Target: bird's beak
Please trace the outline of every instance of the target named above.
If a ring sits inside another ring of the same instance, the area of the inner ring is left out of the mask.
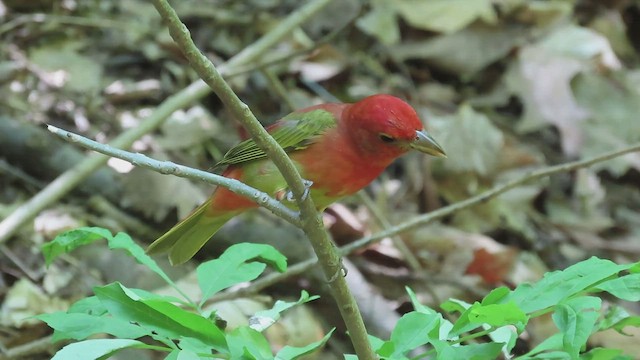
[[[416,136],[414,140],[409,143],[409,145],[412,149],[437,157],[447,157],[444,151],[440,145],[425,131],[416,131]]]

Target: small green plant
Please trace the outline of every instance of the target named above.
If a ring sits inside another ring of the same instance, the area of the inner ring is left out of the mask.
[[[94,295],[74,303],[68,311],[37,316],[54,329],[54,340],[77,340],[59,350],[54,359],[92,359],[105,359],[122,349],[131,348],[151,349],[168,352],[166,359],[293,359],[316,350],[328,340],[333,330],[321,340],[304,347],[285,347],[274,355],[262,331],[275,322],[285,309],[316,299],[303,291],[299,301],[291,302],[278,301],[272,309],[254,314],[250,325],[226,331],[220,327],[215,312],[202,310],[204,303],[218,292],[239,283],[254,280],[270,265],[278,271],[286,271],[286,258],[269,245],[238,244],[229,248],[220,258],[203,263],[196,269],[202,299],[197,303],[188,298],[149,256],[124,233],[113,234],[102,228],[82,228],[62,234],[42,248],[48,265],[59,255],[100,239],[106,239],[111,249],[123,249],[162,278],[180,294],[182,298],[163,296],[138,289],[130,289],[117,282],[94,288]],[[536,284],[522,284],[513,290],[503,287],[494,289],[480,301],[471,304],[452,298],[440,305],[442,309],[458,319],[453,322],[445,319],[441,313],[420,303],[411,289],[407,289],[415,310],[403,315],[387,341],[371,336],[370,340],[377,354],[383,359],[425,359],[452,360],[510,358],[517,339],[525,330],[530,319],[550,313],[559,331],[525,354],[514,358],[520,360],[545,359],[579,359],[616,360],[633,359],[617,349],[601,348],[586,349],[587,339],[596,332],[612,328],[622,333],[625,326],[640,326],[640,317],[631,315],[619,306],[603,307],[601,298],[595,295],[605,292],[624,301],[640,301],[640,263],[621,265],[594,257],[576,264],[562,271],[549,272]],[[152,344],[138,340],[144,336],[156,340]],[[344,355],[347,360],[357,359],[356,355]],[[88,338],[108,334],[110,338]]]
[[[202,299],[197,303],[191,300],[144,251],[126,233],[119,233],[114,236],[106,229],[93,227],[76,229],[62,234],[43,247],[46,264],[50,264],[55,258],[80,246],[105,238],[110,248],[125,250],[139,262],[149,268],[180,294],[182,298],[157,295],[144,290],[128,288],[118,282],[94,288],[94,295],[77,301],[67,311],[41,315],[37,317],[54,329],[53,341],[72,340],[78,341],[64,347],[54,356],[54,360],[75,359],[105,359],[121,350],[131,348],[150,349],[168,352],[166,359],[181,360],[221,358],[226,359],[274,359],[272,351],[268,342],[261,332],[274,323],[283,311],[318,298],[303,291],[298,301],[294,302],[277,301],[272,309],[255,313],[248,326],[242,326],[226,332],[218,325],[216,312],[202,310],[205,302],[218,292],[239,283],[254,280],[266,269],[267,264],[281,272],[286,270],[286,258],[271,246],[256,244],[237,244],[229,248],[219,258],[202,263],[197,269],[198,284],[202,293]],[[293,359],[314,351],[325,343],[330,336],[331,331],[321,340],[304,347],[285,346],[275,355],[276,359]],[[156,341],[152,345],[137,339],[149,337]],[[97,335],[109,334],[111,338],[88,338]]]
[[[585,352],[587,340],[593,333],[608,329],[614,329],[622,334],[625,326],[640,326],[640,317],[632,316],[619,306],[612,306],[605,309],[602,305],[602,299],[593,295],[604,292],[627,301],[640,301],[640,263],[620,265],[593,256],[562,271],[547,272],[543,279],[534,284],[523,284],[513,290],[503,287],[494,289],[480,301],[472,304],[450,298],[441,305],[442,309],[451,314],[459,314],[453,323],[434,310],[419,303],[411,289],[407,289],[415,310],[406,314],[398,321],[388,341],[370,337],[376,353],[385,359],[489,360],[498,358],[502,353],[505,358],[523,360],[544,359],[567,360],[582,359],[605,360],[633,360],[631,356],[622,355],[623,350],[606,348],[595,348]],[[511,352],[530,319],[550,313],[558,331],[524,355],[512,357]],[[421,346],[425,351],[418,355],[407,356]],[[487,336],[489,341],[472,343],[470,341]],[[346,359],[355,360],[355,356],[351,355]]]

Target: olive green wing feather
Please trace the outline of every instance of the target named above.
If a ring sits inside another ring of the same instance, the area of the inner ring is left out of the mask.
[[[319,136],[329,129],[336,126],[336,119],[330,112],[320,109],[302,113],[293,113],[282,119],[270,133],[271,135],[286,152],[290,152],[306,148],[311,144],[315,142]],[[256,144],[252,139],[248,139],[238,144],[229,150],[225,155],[214,167],[237,164],[267,158],[266,154]]]

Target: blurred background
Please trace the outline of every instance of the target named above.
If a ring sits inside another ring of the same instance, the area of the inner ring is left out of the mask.
[[[340,246],[427,212],[461,201],[538,168],[585,158],[640,142],[640,0],[370,0],[335,0],[255,60],[236,69],[226,78],[265,126],[295,109],[324,102],[350,102],[375,93],[390,93],[408,100],[418,111],[429,130],[448,153],[445,160],[410,154],[402,158],[362,193],[327,209],[325,223]],[[87,158],[90,154],[49,134],[43,124],[52,124],[104,143],[139,125],[198,78],[172,41],[151,3],[140,0],[40,0],[34,1],[0,0],[0,219],[8,218],[55,178]],[[411,309],[404,287],[411,286],[423,302],[433,307],[451,296],[473,302],[498,285],[515,286],[594,255],[620,262],[637,261],[640,253],[640,154],[636,153],[520,186],[490,201],[362,249],[346,260],[350,280],[371,333],[386,338],[399,316]],[[62,231],[82,226],[102,226],[114,232],[125,231],[144,247],[183,217],[212,192],[211,186],[138,168],[115,158],[0,242],[0,358],[50,358],[50,328],[29,316],[65,309],[77,299],[90,295],[92,286],[118,280],[129,286],[153,289],[160,284],[148,271],[123,254],[97,244],[83,248],[45,268],[40,246]],[[135,140],[132,151],[206,170],[245,134],[214,95],[190,98],[160,126]],[[290,0],[191,0],[172,3],[200,49],[219,66],[275,27],[304,3]],[[257,294],[217,304],[240,322],[259,308],[270,308],[271,299],[298,298],[301,287],[323,299],[297,309],[268,333],[273,347],[307,344],[341,322],[323,282],[313,274],[284,281]],[[198,261],[214,257],[233,243],[247,241],[272,243],[294,263],[313,256],[301,232],[266,211],[257,211],[232,220],[188,266],[167,269],[188,289],[195,281],[191,273]],[[640,354],[637,329],[628,337],[606,331],[592,338],[590,345],[623,348],[628,355]],[[533,322],[514,350],[523,354],[555,329],[551,319],[543,317]],[[349,346],[345,335],[336,334],[318,359],[340,358]],[[638,314],[638,304],[623,304],[628,311]],[[137,359],[154,359],[154,353],[137,353]]]

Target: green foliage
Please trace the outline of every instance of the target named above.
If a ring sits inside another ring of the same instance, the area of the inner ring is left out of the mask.
[[[270,245],[236,244],[218,258],[204,263],[197,268],[198,283],[203,296],[198,304],[187,297],[150,257],[124,233],[113,235],[101,228],[81,228],[60,235],[42,248],[48,265],[59,255],[105,237],[111,249],[123,249],[139,262],[147,266],[181,294],[182,298],[163,296],[138,289],[131,289],[117,282],[94,288],[94,295],[77,301],[67,311],[37,316],[54,329],[53,341],[66,340],[78,341],[61,349],[53,359],[75,359],[79,353],[86,359],[105,359],[123,349],[133,348],[166,351],[168,359],[196,359],[217,357],[236,359],[293,359],[317,350],[329,339],[331,332],[319,341],[303,347],[284,347],[275,356],[262,332],[278,320],[281,313],[292,307],[316,299],[303,291],[296,302],[277,301],[272,309],[255,313],[249,324],[226,332],[215,323],[216,314],[202,310],[204,302],[220,291],[239,283],[256,279],[269,264],[279,271],[286,271],[286,259]],[[401,316],[388,341],[370,336],[371,345],[382,359],[495,359],[501,355],[510,356],[518,339],[532,318],[550,314],[558,329],[557,333],[544,340],[528,353],[514,358],[521,360],[544,359],[632,359],[617,349],[600,348],[586,349],[588,338],[597,331],[612,329],[622,333],[624,326],[640,326],[640,317],[630,315],[618,306],[603,307],[601,298],[595,296],[604,292],[623,300],[636,301],[640,298],[638,282],[640,263],[622,265],[593,257],[561,271],[550,272],[535,284],[522,284],[513,290],[503,287],[495,288],[481,300],[472,304],[449,298],[440,308],[457,319],[452,322],[435,310],[420,303],[411,289],[407,290],[415,310]],[[91,338],[98,335],[110,334],[113,338]],[[356,359],[355,355],[346,355],[344,359]]]
[[[639,263],[622,265],[593,257],[563,270],[547,273],[542,280],[534,284],[522,284],[512,291],[505,287],[496,288],[478,302],[471,304],[452,298],[441,305],[442,309],[451,314],[458,314],[456,322],[451,322],[433,309],[419,303],[414,293],[407,288],[415,310],[406,314],[399,320],[388,341],[372,338],[372,343],[377,353],[384,359],[419,359],[431,357],[437,359],[496,359],[501,353],[508,357],[514,347],[517,337],[522,334],[530,319],[550,313],[559,331],[525,354],[514,358],[521,360],[544,359],[633,359],[616,349],[596,348],[585,352],[587,341],[594,332],[611,329],[621,332],[624,326],[639,326],[640,317],[630,315],[618,307],[604,309],[600,298],[593,295],[606,291],[617,298],[633,300],[640,296],[636,280]],[[470,340],[487,336],[490,342],[470,344]],[[410,357],[409,353],[418,349],[426,349],[421,355]]]
[[[64,347],[55,355],[54,359],[76,359],[79,353],[83,359],[105,359],[123,349],[134,348],[164,351],[168,353],[166,359],[194,359],[218,357],[236,359],[243,358],[274,359],[269,343],[261,332],[274,323],[283,311],[318,298],[303,291],[300,298],[294,302],[277,301],[272,309],[256,313],[248,326],[239,327],[227,333],[215,323],[216,314],[203,310],[202,305],[215,294],[231,286],[257,278],[265,269],[267,264],[282,272],[286,270],[286,258],[269,245],[239,244],[230,247],[220,258],[203,263],[197,269],[198,281],[203,297],[198,304],[187,297],[155,262],[127,234],[119,233],[114,236],[107,230],[99,228],[81,228],[61,234],[43,247],[46,263],[50,264],[60,255],[82,246],[104,238],[112,249],[122,249],[142,264],[146,266],[179,292],[183,298],[157,295],[143,290],[129,288],[118,282],[94,288],[94,296],[79,300],[66,311],[37,316],[54,329],[53,341],[72,340],[78,341]],[[303,347],[284,347],[274,356],[278,359],[293,359],[316,350],[328,340],[330,333],[321,340]],[[94,335],[110,335],[115,338],[91,339]],[[151,345],[141,340],[144,336],[156,340]]]

